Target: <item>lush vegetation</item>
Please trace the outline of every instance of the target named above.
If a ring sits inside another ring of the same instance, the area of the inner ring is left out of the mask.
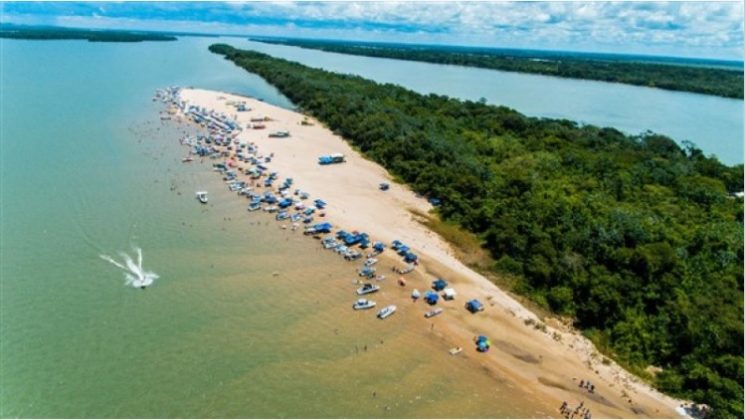
[[[663,369],[654,380],[665,391],[712,405],[716,417],[743,417],[743,201],[730,195],[743,189],[743,166],[728,167],[689,144],[682,148],[668,137],[652,134],[630,137],[610,128],[579,126],[571,121],[530,118],[509,109],[434,95],[424,96],[395,85],[382,85],[356,76],[336,74],[218,43],[209,49],[269,81],[294,102],[354,144],[357,148],[422,194],[443,200],[437,212],[448,223],[454,223],[477,235],[495,261],[491,269],[518,277],[517,291],[560,314],[570,316],[599,346],[631,367],[645,368],[651,364]]]
[[[295,46],[338,53],[477,67],[509,71],[541,74],[560,77],[614,82],[673,90],[686,91],[735,98],[743,98],[743,69],[729,69],[619,60],[607,55],[572,55],[556,53],[542,53],[534,51],[473,49],[457,49],[442,47],[411,47],[380,44],[352,44],[344,42],[291,39],[251,39],[261,42]]]
[[[86,40],[90,42],[131,42],[154,41],[172,41],[178,39],[171,35],[158,33],[116,30],[101,30],[81,29],[54,27],[38,27],[7,25],[2,25],[0,28],[0,38],[22,39],[33,40]]]

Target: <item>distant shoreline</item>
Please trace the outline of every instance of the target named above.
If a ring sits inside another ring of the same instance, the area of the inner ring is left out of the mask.
[[[177,40],[176,36],[160,33],[152,32],[121,30],[98,30],[55,27],[39,27],[8,25],[0,25],[0,38],[26,40],[86,40],[89,42],[122,42],[129,43],[151,41],[173,41]]]
[[[270,44],[283,45],[342,54],[473,67],[512,72],[542,75],[581,80],[591,80],[703,94],[743,100],[743,79],[742,68],[736,68],[716,66],[688,65],[661,57],[657,61],[623,60],[620,55],[540,51],[428,45],[412,45],[322,40],[251,37],[251,41]]]

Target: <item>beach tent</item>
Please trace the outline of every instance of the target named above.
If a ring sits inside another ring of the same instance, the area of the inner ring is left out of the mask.
[[[488,351],[491,345],[489,338],[483,335],[479,335],[475,340],[477,348],[477,351],[481,352],[485,352]]]
[[[425,294],[425,298],[424,298],[427,303],[431,305],[435,305],[438,301],[439,300],[439,296],[435,293],[431,291],[427,291]]]
[[[432,288],[436,291],[440,291],[446,288],[448,284],[444,279],[438,278],[438,279],[432,282]]]
[[[373,249],[376,251],[381,252],[385,249],[385,245],[381,242],[377,241],[373,244]]]
[[[466,307],[471,313],[475,313],[484,310],[484,306],[481,303],[481,302],[476,299],[472,299],[466,303]]]
[[[443,291],[443,298],[446,300],[452,300],[456,297],[456,293],[454,289],[452,288],[445,288]]]

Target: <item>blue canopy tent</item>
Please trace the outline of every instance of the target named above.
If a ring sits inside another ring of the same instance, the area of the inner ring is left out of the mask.
[[[438,279],[432,282],[432,288],[436,291],[440,291],[446,288],[448,284],[448,282],[443,279],[439,278]]]
[[[437,293],[430,291],[426,291],[424,299],[428,304],[433,305],[437,304],[439,297]]]
[[[476,299],[472,299],[466,303],[466,309],[470,311],[471,313],[475,313],[484,310],[484,307],[482,303]]]

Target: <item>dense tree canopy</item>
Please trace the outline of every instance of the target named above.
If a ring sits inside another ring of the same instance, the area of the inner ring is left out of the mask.
[[[743,166],[728,167],[687,143],[683,149],[667,137],[650,133],[632,137],[610,128],[580,126],[572,121],[529,118],[510,109],[435,95],[422,95],[392,84],[379,84],[356,76],[333,73],[218,43],[209,48],[270,82],[304,110],[309,112],[420,193],[441,199],[440,216],[477,234],[496,261],[494,271],[514,274],[519,280],[518,291],[558,313],[573,317],[578,325],[603,348],[628,365],[642,368],[653,365],[663,369],[654,380],[664,391],[712,405],[716,417],[743,417],[743,201],[729,194],[743,190]]]
[[[636,61],[623,61],[600,55],[592,59],[575,55],[552,53],[539,54],[535,51],[471,49],[459,49],[431,46],[426,47],[396,46],[376,44],[353,44],[348,42],[292,39],[251,39],[259,42],[272,43],[346,54],[369,56],[486,68],[499,70],[540,74],[560,77],[606,81],[683,91],[687,91],[734,98],[743,98],[743,69],[733,69],[711,68]]]

